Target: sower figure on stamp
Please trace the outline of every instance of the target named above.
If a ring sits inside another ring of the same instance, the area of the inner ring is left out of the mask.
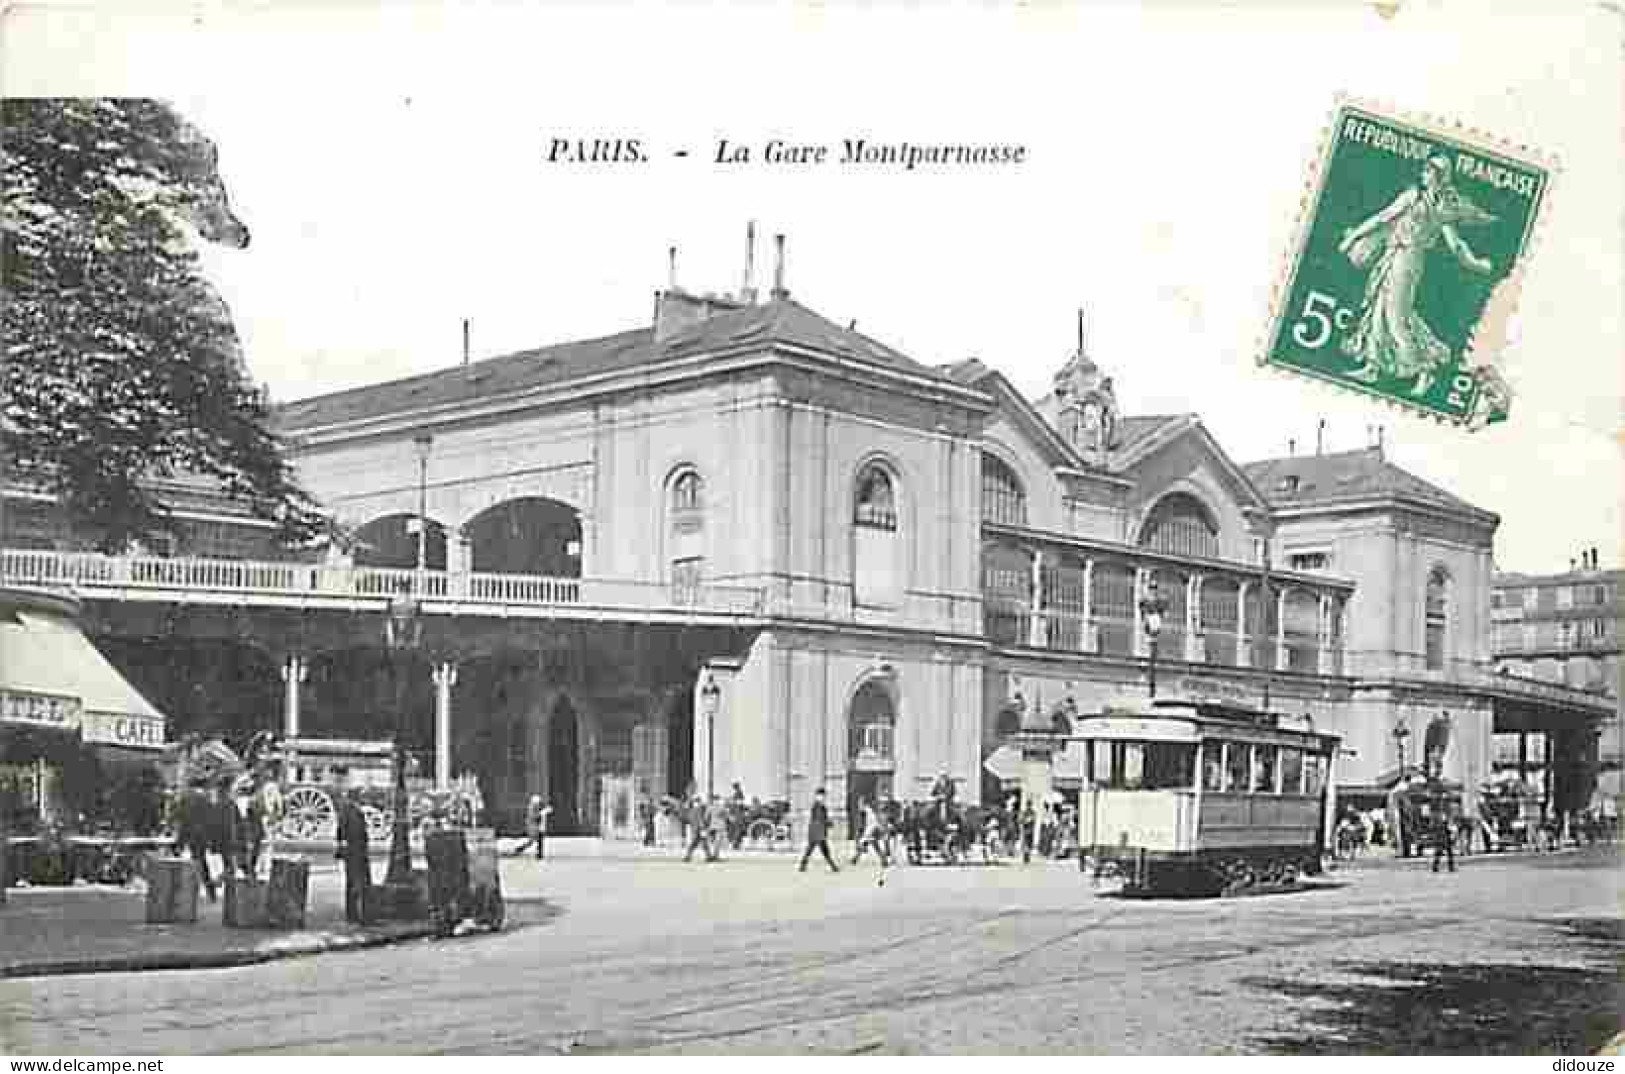
[[[339,805],[337,844],[334,857],[343,862],[345,877],[345,916],[347,921],[366,925],[368,894],[371,882],[368,837],[366,821],[359,804],[359,791],[352,787]]]
[[[1368,384],[1384,376],[1414,380],[1411,395],[1423,396],[1453,357],[1450,349],[1421,318],[1417,309],[1417,294],[1429,252],[1440,240],[1465,270],[1488,276],[1494,269],[1489,259],[1476,256],[1456,232],[1456,224],[1488,224],[1496,218],[1465,199],[1453,186],[1450,160],[1437,154],[1425,162],[1418,185],[1402,191],[1390,205],[1344,233],[1338,248],[1357,268],[1370,267],[1356,330],[1343,343],[1343,352],[1363,363],[1351,376]]]
[[[816,790],[808,819],[807,844],[799,864],[799,871],[805,871],[809,860],[815,849],[820,851],[832,872],[840,872],[834,861],[828,843],[828,832],[830,820],[825,800],[825,790],[821,787]]]

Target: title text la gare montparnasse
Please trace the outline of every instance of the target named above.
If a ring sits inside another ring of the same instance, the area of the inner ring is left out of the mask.
[[[1019,166],[1027,162],[1028,148],[1020,143],[975,142],[920,142],[851,137],[833,143],[796,141],[774,138],[752,143],[719,136],[708,155],[710,164],[725,167],[750,167],[799,168],[827,166],[892,168],[906,172],[922,168]],[[650,142],[637,138],[577,138],[555,137],[550,139],[545,160],[551,164],[642,164],[650,162],[653,152]],[[687,148],[677,148],[672,156],[689,157]]]

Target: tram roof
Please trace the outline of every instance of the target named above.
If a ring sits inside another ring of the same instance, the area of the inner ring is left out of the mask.
[[[1335,741],[1341,736],[1315,729],[1309,717],[1258,709],[1227,699],[1186,696],[1150,699],[1128,699],[1106,702],[1099,711],[1080,714],[1079,719],[1122,718],[1182,720],[1194,721],[1205,730],[1228,729],[1238,731],[1267,732]]]

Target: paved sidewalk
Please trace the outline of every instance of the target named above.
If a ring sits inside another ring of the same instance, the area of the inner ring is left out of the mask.
[[[197,924],[150,925],[145,923],[145,889],[139,883],[126,888],[99,886],[10,888],[0,912],[0,979],[65,974],[231,966],[328,951],[374,946],[428,936],[431,931],[424,922],[394,922],[363,928],[344,921],[342,877],[331,864],[312,863],[305,930],[291,931],[228,929],[221,924],[223,902],[210,903],[201,892]]]

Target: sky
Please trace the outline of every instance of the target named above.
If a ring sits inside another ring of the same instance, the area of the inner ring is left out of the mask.
[[[14,5],[0,19],[0,91],[7,95],[142,95],[168,98],[214,138],[234,207],[254,235],[246,251],[208,250],[205,263],[233,310],[251,371],[278,402],[456,365],[468,317],[475,359],[645,325],[674,244],[683,287],[727,292],[740,286],[746,220],[758,222],[757,282],[766,287],[772,233],[787,235],[786,283],[797,300],[931,365],[978,356],[1036,400],[1072,351],[1081,306],[1092,357],[1111,375],[1124,413],[1195,413],[1237,461],[1313,451],[1320,419],[1328,452],[1365,447],[1379,424],[1390,459],[1502,517],[1495,553],[1503,569],[1557,571],[1587,545],[1617,566],[1625,552],[1620,426],[1625,388],[1625,103],[1621,16],[1607,5],[1236,3],[954,5],[739,4],[350,4]],[[1313,157],[1339,93],[1482,130],[1557,163],[1502,365],[1516,395],[1510,421],[1472,433],[1256,365]],[[717,165],[715,143],[837,143],[843,138],[1025,144],[1019,168],[900,171]],[[651,158],[645,166],[548,164],[553,138],[639,138]]]

